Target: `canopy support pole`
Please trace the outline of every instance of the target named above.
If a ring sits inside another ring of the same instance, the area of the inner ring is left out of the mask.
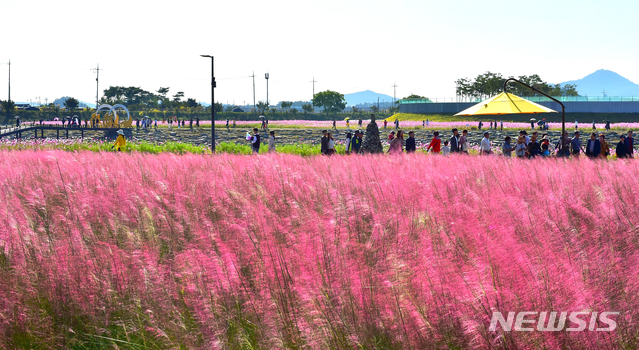
[[[565,134],[565,107],[563,103],[558,100],[539,90],[533,87],[514,78],[509,78],[504,82],[503,89],[506,94],[507,92],[506,90],[508,82],[513,81],[518,83],[529,88],[534,91],[560,104],[562,109],[562,132],[560,138],[560,144],[563,145],[563,138]]]

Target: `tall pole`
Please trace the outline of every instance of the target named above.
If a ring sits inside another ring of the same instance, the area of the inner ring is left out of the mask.
[[[254,72],[253,70],[253,75],[251,76],[253,79],[253,95],[254,109],[254,113],[256,113],[256,109],[255,94],[255,77]]]
[[[269,73],[266,73],[265,76],[266,81],[267,85],[267,98],[266,102],[267,104],[267,109],[268,107],[269,106],[270,106],[269,102],[268,91],[268,85]]]
[[[97,64],[97,68],[92,70],[96,71],[96,107],[95,107],[97,112],[97,110],[99,105],[99,68],[99,64]]]
[[[11,90],[11,76],[10,72],[11,72],[10,66],[11,68],[11,63],[9,59],[8,65],[9,69],[9,73],[8,78],[9,76],[8,83],[8,102],[12,101],[11,100],[10,94]]]
[[[396,83],[394,83],[393,88],[394,88],[393,103],[393,108],[396,100],[396,87],[397,87]]]
[[[212,135],[211,133],[212,141],[212,153],[215,153],[215,107],[214,90],[216,87],[214,72],[214,57],[211,55],[201,55],[201,57],[211,57],[211,75],[212,79],[211,84],[211,115],[212,123],[211,121],[212,129]]]
[[[315,91],[314,86],[317,81],[315,81],[314,76],[312,81],[313,85],[313,98],[315,94]]]

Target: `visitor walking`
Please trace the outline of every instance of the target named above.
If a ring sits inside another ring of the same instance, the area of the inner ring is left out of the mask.
[[[617,158],[627,158],[627,147],[625,143],[625,137],[624,135],[620,135],[620,140],[616,148],[616,154]]]
[[[556,147],[558,151],[558,156],[561,157],[569,157],[570,155],[571,140],[569,136],[568,132],[565,132],[563,136],[558,142]]]
[[[114,149],[115,148],[119,153],[126,145],[126,139],[124,135],[124,133],[122,129],[121,129],[117,131],[118,136],[116,140],[114,145],[110,148]]]
[[[320,151],[322,155],[327,155],[328,151],[328,131],[326,130],[322,130],[322,133],[323,135],[321,139],[321,146]]]
[[[348,155],[350,154],[350,148],[352,136],[352,133],[348,132],[346,135],[345,146],[345,154]]]
[[[516,148],[512,146],[510,142],[511,140],[510,136],[508,136],[504,139],[504,143],[502,146],[502,152],[503,156],[510,157],[511,157],[513,149],[514,151],[515,149]]]
[[[633,131],[628,131],[627,136],[625,139],[625,144],[627,148],[626,153],[626,157],[631,158],[633,158],[634,152],[634,144]]]
[[[261,136],[260,138],[259,130],[256,128],[254,128],[253,131],[253,136],[251,139],[252,149],[252,153],[255,154],[259,154],[259,150],[261,141]]]
[[[519,136],[517,140],[517,143],[515,149],[516,156],[519,158],[524,158],[526,154],[527,149],[524,136]]]
[[[572,155],[578,158],[582,150],[581,145],[580,134],[578,131],[574,133],[574,137],[571,141],[571,143]]]
[[[427,153],[431,148],[433,153],[438,154],[441,152],[441,140],[439,137],[439,133],[440,132],[436,131],[433,134],[434,136],[430,143],[427,147],[426,149]]]
[[[460,152],[467,154],[469,153],[468,130],[464,129],[460,138],[459,139]]]
[[[399,122],[398,118],[396,118],[395,123],[395,129],[398,130],[399,128]]]
[[[331,133],[329,133],[331,132],[327,133],[328,140],[327,149],[327,155],[329,156],[333,156],[331,155],[335,154],[335,143]]]
[[[490,141],[488,132],[486,132],[484,133],[484,137],[481,141],[480,148],[481,154],[488,155],[490,155],[492,153]]]
[[[362,125],[362,121],[361,117],[358,121],[358,126],[361,130]]]
[[[594,132],[590,134],[590,138],[587,142],[585,152],[586,156],[590,158],[598,158],[601,152],[601,146],[600,142],[597,138],[597,136]]]
[[[444,146],[442,148],[442,155],[444,156],[448,156],[450,153],[449,141],[447,140],[445,141],[444,142]]]
[[[599,135],[599,141],[601,145],[601,150],[600,157],[606,159],[610,154],[610,147],[608,143],[607,143],[605,139],[605,135],[603,133]]]
[[[409,137],[406,141],[406,152],[409,153],[414,153],[416,150],[416,142],[413,131],[410,131],[408,135],[409,135]]]
[[[275,147],[276,149],[275,140],[275,133],[274,131],[270,131],[270,134],[268,144],[268,152],[271,153],[275,153]]]
[[[460,139],[458,133],[458,129],[454,128],[452,130],[453,135],[451,136],[449,140],[450,144],[450,151],[454,153],[457,153],[461,151],[460,148]]]
[[[355,133],[355,137],[351,140],[351,150],[354,154],[358,154],[362,144],[362,137],[363,135],[361,130],[357,130]]]
[[[399,154],[403,153],[403,132],[404,131],[400,130],[397,133],[397,137],[396,137],[391,141],[388,153],[391,154]]]
[[[535,131],[532,136],[527,146],[527,150],[529,158],[534,158],[542,153],[541,151],[541,147],[538,141],[537,140],[537,134]]]
[[[383,126],[385,130],[387,127],[387,120],[385,119],[383,123]]]

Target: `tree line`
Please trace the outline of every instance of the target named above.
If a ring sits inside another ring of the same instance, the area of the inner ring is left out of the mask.
[[[461,98],[476,99],[482,100],[495,95],[503,91],[503,84],[508,78],[503,77],[500,73],[487,72],[479,75],[475,79],[462,78],[455,81],[456,87],[456,95]],[[567,84],[562,87],[560,84],[551,84],[544,81],[536,74],[528,76],[524,75],[515,78],[551,96],[579,96],[576,84]],[[540,96],[540,94],[520,84],[512,84],[508,86],[508,92],[521,96]]]

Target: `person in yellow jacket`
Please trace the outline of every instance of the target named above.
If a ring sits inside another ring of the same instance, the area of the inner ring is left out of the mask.
[[[126,145],[126,141],[123,130],[121,129],[117,131],[118,135],[118,136],[115,143],[112,147],[112,149],[117,148],[117,151],[120,152]]]

